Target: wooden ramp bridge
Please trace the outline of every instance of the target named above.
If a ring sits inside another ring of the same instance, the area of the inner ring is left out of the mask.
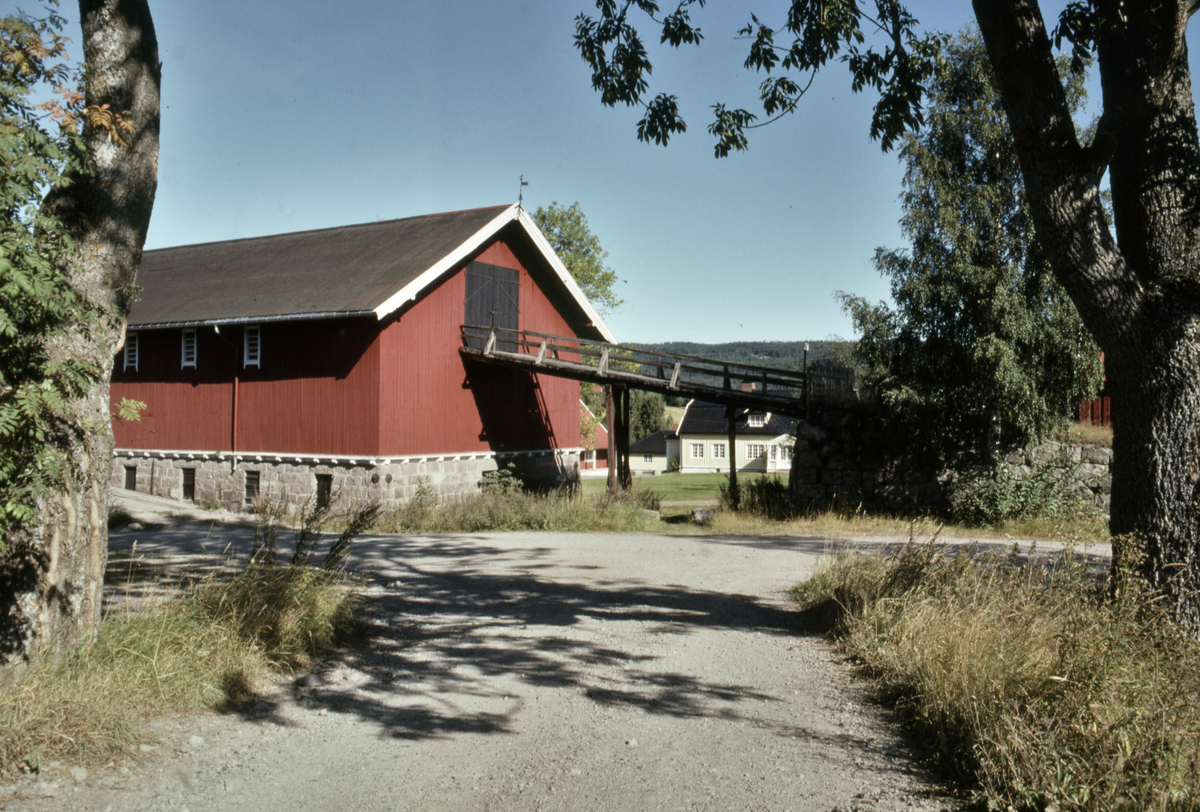
[[[810,369],[794,371],[673,354],[581,338],[553,335],[526,330],[463,325],[461,355],[480,362],[599,384],[606,387],[609,446],[609,491],[630,487],[629,454],[629,389],[637,389],[725,404],[727,411],[730,448],[735,448],[735,419],[739,409],[751,409],[808,419],[812,406],[814,383]],[[730,454],[730,495],[737,500],[736,454]]]

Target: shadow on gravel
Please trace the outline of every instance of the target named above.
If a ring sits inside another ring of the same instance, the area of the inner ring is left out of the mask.
[[[721,593],[682,586],[596,579],[587,572],[594,564],[565,564],[560,550],[545,545],[501,546],[484,535],[362,537],[353,543],[353,565],[371,580],[363,611],[369,626],[366,643],[342,653],[322,671],[328,683],[293,691],[297,701],[308,707],[371,721],[385,737],[410,740],[436,739],[465,733],[499,735],[514,734],[515,718],[534,687],[563,687],[599,707],[627,707],[666,717],[729,720],[768,729],[781,738],[828,743],[830,760],[873,754],[881,764],[910,758],[895,745],[853,732],[805,728],[789,715],[764,713],[763,708],[792,698],[770,695],[754,685],[666,669],[656,655],[624,647],[629,638],[615,624],[636,624],[640,635],[691,635],[704,628],[774,636],[784,648],[792,638],[818,634],[798,613],[750,595]],[[122,567],[133,573],[128,580],[135,590],[151,589],[154,574],[168,573],[177,580],[198,564],[213,566],[215,557],[248,554],[250,535],[244,528],[190,527],[144,534],[133,552],[134,532],[111,532],[115,592],[120,592]],[[858,544],[821,538],[685,536],[700,549],[714,545],[821,555]],[[277,704],[233,711],[258,724],[286,724]],[[337,682],[330,672],[349,669],[357,680],[352,686]],[[1008,551],[1009,543],[989,542],[975,548]],[[875,550],[883,546],[877,541],[860,544]]]
[[[748,685],[711,681],[695,675],[660,671],[651,656],[606,645],[603,632],[607,624],[634,623],[651,634],[687,635],[701,626],[785,635],[800,633],[798,614],[763,604],[751,597],[666,587],[613,584],[611,588],[539,577],[533,574],[499,574],[474,571],[442,572],[406,564],[400,578],[384,582],[384,591],[372,597],[368,610],[372,631],[369,644],[345,653],[340,660],[371,679],[352,694],[314,694],[309,700],[333,712],[357,714],[382,726],[387,735],[410,739],[431,738],[459,732],[511,733],[511,714],[470,710],[472,705],[518,699],[522,686],[571,688],[600,705],[632,705],[648,713],[682,717],[754,718],[737,710],[748,702],[776,701]],[[423,701],[420,708],[394,707],[397,694]]]

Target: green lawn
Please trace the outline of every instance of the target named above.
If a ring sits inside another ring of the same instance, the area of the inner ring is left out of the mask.
[[[638,489],[655,493],[664,501],[705,500],[717,500],[719,486],[727,483],[729,474],[686,474],[673,473],[654,476],[634,477],[634,483]],[[606,486],[606,479],[583,479],[584,491],[602,492]],[[752,479],[761,477],[763,474],[739,473],[739,483],[745,483]],[[786,484],[789,478],[785,475],[780,475],[779,479]]]

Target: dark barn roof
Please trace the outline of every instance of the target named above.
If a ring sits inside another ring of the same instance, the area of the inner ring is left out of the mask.
[[[667,454],[667,441],[677,439],[678,435],[674,431],[668,430],[660,430],[650,435],[630,444],[629,452],[639,454]]]
[[[369,315],[381,319],[415,297],[427,286],[501,233],[514,236],[524,232],[533,242],[533,255],[540,254],[562,283],[566,300],[574,299],[583,316],[582,323],[593,322],[605,340],[614,340],[526,213],[515,205],[486,208],[310,231],[145,251],[136,280],[142,292],[132,308],[128,326],[138,328]]]
[[[679,434],[726,434],[728,430],[727,407],[721,404],[695,400],[689,404],[677,430]],[[761,435],[773,437],[786,434],[794,435],[800,421],[796,418],[771,413],[762,427],[750,427],[747,421],[748,415],[752,413],[765,414],[760,410],[753,410],[738,408],[735,423],[735,432],[739,435]]]

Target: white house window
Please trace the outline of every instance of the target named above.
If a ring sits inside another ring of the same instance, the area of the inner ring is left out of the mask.
[[[746,459],[749,460],[762,459],[765,455],[765,446],[762,444],[748,444],[746,447]]]
[[[778,446],[772,445],[769,452],[770,460],[774,461],[778,459]]]
[[[760,428],[766,425],[766,417],[764,414],[754,413],[748,414],[748,426],[752,428]]]
[[[714,443],[713,448],[713,457],[719,459],[724,459],[726,456],[726,445],[723,443]]]
[[[193,329],[186,329],[182,331],[182,368],[197,367],[197,342],[196,331]]]
[[[704,459],[704,443],[691,443],[691,456],[695,459]]]
[[[244,331],[244,367],[260,367],[260,359],[261,341],[260,328],[257,326],[247,326]]]
[[[132,369],[136,372],[138,368],[139,354],[138,332],[129,332],[126,336],[124,351],[124,370]]]
[[[793,459],[793,446],[779,446],[780,452],[780,458],[782,461],[789,462]]]
[[[645,454],[643,457],[643,463],[653,463],[653,455],[649,454]]]

